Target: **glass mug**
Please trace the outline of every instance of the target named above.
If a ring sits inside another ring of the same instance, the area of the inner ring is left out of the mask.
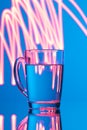
[[[61,92],[62,88],[63,70],[64,55],[64,51],[62,50],[47,49],[39,50],[35,50],[31,49],[33,50],[25,50],[24,57],[20,57],[17,59],[16,59],[14,67],[14,75],[16,83],[20,91],[27,97],[28,97],[29,108],[36,108],[43,109],[45,106],[45,108],[49,108],[50,110],[58,108],[60,106]],[[26,90],[23,86],[20,79],[19,71],[19,67],[21,63],[23,63],[25,64],[26,84]]]

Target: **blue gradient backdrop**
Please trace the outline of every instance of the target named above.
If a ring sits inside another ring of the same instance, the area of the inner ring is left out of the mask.
[[[78,103],[85,102],[86,104],[87,98],[87,36],[86,36],[75,22],[65,10],[63,10],[63,20],[64,38],[64,44],[65,48],[64,53],[64,72],[63,87],[61,105],[61,109],[64,109],[64,104],[74,104],[74,105]],[[19,91],[16,86],[12,86],[10,83],[10,79],[9,78],[11,74],[9,70],[10,70],[10,67],[7,55],[5,53],[5,82],[3,86],[0,86],[0,114],[3,114],[5,119],[5,130],[11,129],[10,121],[10,117],[12,114],[16,114],[17,116],[17,124],[27,115],[28,109],[27,100]],[[1,0],[0,3],[0,18],[1,20],[1,15],[3,10],[6,8],[10,8],[11,6],[11,0],[7,1],[8,0]],[[82,2],[78,0],[75,1],[80,5],[86,15],[87,13],[87,9],[86,5],[87,5],[85,1]],[[66,3],[66,5],[70,6],[68,0],[64,0],[64,3]],[[83,21],[82,19],[81,19],[85,27],[87,27]],[[71,6],[70,8],[73,10],[74,10]],[[79,17],[78,13],[77,16]],[[23,48],[24,44],[22,47]]]

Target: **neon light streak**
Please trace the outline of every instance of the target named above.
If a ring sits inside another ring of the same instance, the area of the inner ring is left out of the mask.
[[[11,117],[11,130],[16,130],[16,115],[13,114]],[[4,123],[5,125],[4,118],[5,118],[4,115],[0,115],[0,130],[4,130]],[[10,125],[10,124],[9,123],[9,125]]]
[[[78,25],[87,37],[87,30],[78,18],[71,10],[68,6],[64,4],[62,0],[55,0],[58,4],[58,14],[56,14],[54,6],[52,0],[48,1],[49,0],[38,1],[32,0],[32,3],[34,7],[34,10],[32,7],[29,0],[23,1],[25,0],[12,0],[12,5],[11,9],[5,9],[2,14],[1,18],[0,37],[0,84],[4,84],[4,51],[6,51],[11,67],[11,71],[12,73],[11,77],[12,77],[11,81],[12,85],[16,85],[15,84],[13,73],[13,68],[16,57],[23,56],[21,46],[21,42],[20,31],[19,27],[20,27],[23,33],[25,44],[26,49],[37,49],[38,42],[39,43],[40,43],[43,49],[50,49],[53,47],[57,49],[64,49],[63,36],[63,26],[62,13],[62,9],[64,9],[72,18]],[[87,24],[87,18],[84,13],[80,7],[75,1],[76,0],[69,0],[69,1],[74,7],[78,12],[86,24]],[[23,9],[26,14],[28,21],[28,23],[29,27],[27,28],[22,15],[21,8]],[[9,41],[9,47],[4,32],[5,34],[5,28],[6,28]],[[50,19],[47,12],[46,7],[48,8],[50,16]]]
[[[55,1],[59,3],[57,4],[61,5],[61,8],[65,10],[72,18],[77,24],[84,33],[87,37],[87,30],[78,18],[71,10],[72,9],[68,9],[70,8],[68,7],[60,0],[56,0]],[[76,0],[69,0],[78,12],[83,19],[86,24],[87,24],[87,18],[79,6],[75,1]]]
[[[69,1],[75,8],[79,13],[87,25],[87,18],[82,10],[79,6],[75,1],[76,0],[69,0]]]
[[[2,115],[0,115],[0,130],[4,130],[4,116]]]
[[[28,117],[26,117],[20,122],[22,123],[18,126],[17,130],[27,130],[27,125]]]
[[[12,129],[10,130],[16,130],[16,115],[12,115],[11,117],[11,121]]]
[[[13,73],[13,68],[16,57],[23,56],[21,46],[20,31],[19,27],[20,27],[23,33],[25,44],[26,49],[36,49],[38,44],[39,43],[40,43],[43,49],[49,48],[49,49],[53,47],[57,49],[63,49],[63,42],[62,23],[62,9],[60,5],[58,15],[56,14],[54,6],[52,1],[44,0],[46,1],[40,1],[40,2],[32,0],[33,5],[35,9],[33,10],[29,0],[23,1],[25,0],[12,0],[12,5],[11,9],[5,9],[2,14],[1,20],[0,39],[0,84],[4,84],[4,51],[6,51],[11,67],[12,74],[11,78],[12,77],[11,81],[12,85],[16,85],[15,84]],[[25,11],[26,15],[28,20],[29,28],[27,28],[22,15],[21,8]],[[7,33],[9,41],[9,46],[6,40],[5,34],[5,28],[7,31]],[[50,16],[50,20],[46,9],[47,6],[49,11]]]

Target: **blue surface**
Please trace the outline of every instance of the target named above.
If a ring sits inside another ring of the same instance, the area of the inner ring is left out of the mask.
[[[63,105],[61,105],[61,113],[62,127],[63,130],[86,130],[87,128],[86,122],[87,120],[87,103],[83,101],[84,102],[77,101],[79,102],[74,102],[76,101],[72,102],[63,103]]]
[[[64,39],[64,44],[65,48],[64,59],[64,72],[63,87],[61,103],[61,114],[62,126],[63,130],[86,130],[87,128],[86,122],[87,120],[87,73],[87,37],[82,31],[79,27],[64,9],[63,11],[63,19]],[[17,126],[21,120],[26,116],[27,116],[28,110],[27,100],[18,90],[16,86],[11,86],[9,76],[10,78],[10,68],[7,56],[5,55],[5,82],[3,86],[0,86],[0,115],[2,114],[4,115],[5,123],[4,121],[5,130],[11,129],[10,118],[10,117],[12,114],[16,114],[17,116]],[[4,0],[0,2],[0,19],[1,17],[2,11],[6,8],[10,8],[11,4],[11,1]],[[87,7],[86,9],[87,2],[85,1],[82,2],[78,0],[75,1],[80,5],[86,15],[87,13]],[[65,3],[71,7],[68,0],[64,0],[64,4]],[[80,18],[85,27],[86,27],[86,25],[83,21],[82,18]],[[74,11],[74,8],[71,9]],[[77,15],[79,18],[78,14]],[[7,75],[8,73],[8,77]]]
[[[50,116],[48,113],[49,116],[46,115],[48,114],[42,114],[42,115],[40,114],[36,116],[36,115],[31,113],[26,115],[27,118],[28,116],[28,120],[26,117],[26,120],[24,119],[21,120],[19,126],[18,124],[18,128],[21,126],[23,129],[26,123],[27,126],[27,129],[25,130],[29,130],[33,129],[37,130],[34,128],[36,128],[36,124],[39,123],[40,123],[47,129],[45,130],[50,130],[50,129],[52,126],[53,125],[54,127],[52,130],[84,130],[84,129],[86,130],[87,128],[86,121],[87,123],[87,103],[83,102],[84,103],[78,102],[79,103],[75,102],[70,102],[66,103],[63,103],[61,106],[60,110],[60,114],[55,115],[55,113],[53,116],[51,112]],[[55,122],[54,120],[54,125],[52,123],[51,119],[54,118]],[[55,127],[55,125],[56,127],[58,122],[58,126],[60,125],[61,126],[57,129],[57,127],[55,129]],[[56,117],[58,118],[57,122],[56,123]],[[20,129],[18,129],[18,130],[22,130]]]

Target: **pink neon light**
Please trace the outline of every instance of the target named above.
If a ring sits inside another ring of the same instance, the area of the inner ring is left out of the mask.
[[[26,49],[36,49],[38,42],[39,44],[40,42],[43,49],[50,48],[48,49],[52,48],[52,46],[57,49],[63,49],[63,42],[62,23],[62,9],[60,5],[59,8],[59,12],[58,16],[55,12],[54,6],[52,1],[44,0],[40,2],[32,0],[32,2],[35,8],[35,12],[32,8],[29,0],[23,1],[25,0],[12,0],[12,5],[11,9],[5,9],[2,14],[1,19],[0,39],[0,79],[0,84],[4,84],[4,51],[6,51],[11,67],[12,72],[12,76],[11,82],[13,86],[15,83],[13,74],[13,70],[14,64],[16,57],[23,56],[21,48],[21,43],[20,39],[19,26],[23,32],[23,34],[25,42]],[[26,27],[21,11],[20,7],[22,7],[25,12],[28,19],[29,28],[26,28]],[[6,27],[7,31],[7,32],[9,40],[9,46],[8,46],[4,33]],[[50,21],[46,10],[46,6],[48,7],[50,15],[51,21]],[[33,37],[34,34],[35,40]],[[39,25],[39,30],[38,28]]]
[[[77,17],[71,10],[72,9],[68,9],[70,8],[66,6],[62,1],[63,0],[56,0],[54,1],[58,2],[59,6],[60,4],[61,6],[73,19],[84,33],[87,37],[87,30],[81,22]],[[79,6],[75,1],[76,0],[69,0],[72,4],[77,10],[78,12],[81,16],[87,25],[87,18]]]
[[[70,3],[71,1],[71,3],[77,10],[87,25],[87,18],[82,10],[79,6],[75,1],[76,0],[69,0]]]
[[[2,115],[0,115],[0,130],[4,130],[4,116]]]
[[[58,4],[58,16],[55,12],[54,6],[52,0],[48,1],[49,0],[44,0],[40,1],[40,4],[38,1],[32,0],[32,2],[35,8],[35,13],[31,6],[29,0],[23,1],[25,0],[12,0],[12,5],[11,9],[5,9],[2,14],[1,18],[0,37],[0,84],[4,84],[4,51],[6,51],[11,67],[12,73],[12,77],[11,81],[12,85],[16,85],[15,84],[13,73],[13,68],[16,57],[23,56],[21,46],[20,35],[19,30],[19,26],[23,32],[23,34],[25,42],[26,49],[36,49],[38,43],[41,43],[42,48],[52,48],[52,44],[54,47],[55,48],[60,49],[64,49],[63,38],[63,34],[62,15],[62,9],[64,9],[73,19],[78,25],[87,37],[87,30],[81,22],[73,12],[64,4],[62,0],[55,0]],[[87,24],[87,18],[82,10],[79,6],[75,1],[76,0],[69,0],[81,16],[86,24]],[[28,19],[29,28],[26,28],[26,26],[21,12],[20,7],[22,7],[26,14]],[[4,34],[5,28],[6,27],[8,35],[9,41],[9,47],[8,45]],[[47,6],[49,10],[51,21],[49,19],[48,15],[46,11],[46,6],[47,4]],[[33,37],[34,34],[35,40]],[[39,25],[39,30],[38,28]],[[40,29],[40,33],[39,31]]]
[[[27,130],[27,125],[28,117],[25,117],[21,122],[21,123],[17,129],[18,130]]]
[[[12,129],[10,130],[16,130],[16,115],[12,115],[11,118],[11,123]]]

